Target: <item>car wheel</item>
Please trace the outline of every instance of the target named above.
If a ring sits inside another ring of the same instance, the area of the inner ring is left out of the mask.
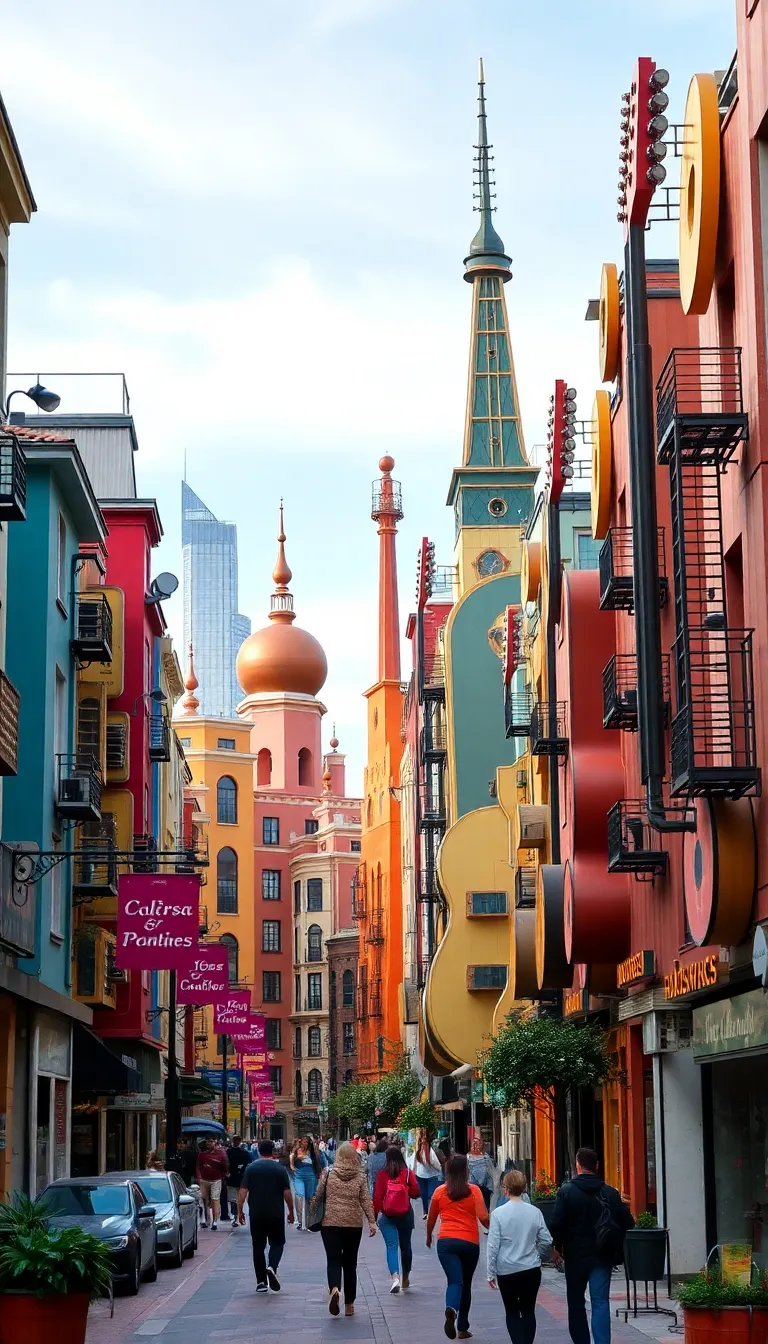
[[[183,1263],[184,1256],[183,1243],[183,1232],[181,1226],[178,1233],[177,1249],[170,1261],[171,1267],[176,1268],[181,1268]]]
[[[194,1255],[198,1247],[198,1237],[197,1222],[195,1222],[194,1231],[189,1243],[184,1252],[185,1257],[191,1259]]]
[[[157,1280],[158,1274],[158,1263],[157,1240],[155,1237],[151,1264],[144,1276],[146,1282],[153,1283]]]
[[[141,1285],[141,1257],[140,1248],[137,1246],[135,1253],[130,1277],[127,1284],[127,1293],[131,1296],[136,1296],[139,1292]]]

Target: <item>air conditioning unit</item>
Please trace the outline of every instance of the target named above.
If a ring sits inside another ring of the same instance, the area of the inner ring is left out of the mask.
[[[671,1011],[654,1011],[643,1017],[643,1049],[645,1054],[650,1055],[670,1053],[689,1048],[692,1043],[692,1021],[690,1013],[683,1013]]]

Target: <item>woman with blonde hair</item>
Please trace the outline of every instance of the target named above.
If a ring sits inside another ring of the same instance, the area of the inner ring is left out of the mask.
[[[333,1167],[324,1170],[318,1184],[316,1198],[321,1199],[325,1195],[325,1210],[320,1229],[327,1258],[327,1277],[330,1294],[329,1312],[338,1317],[340,1310],[340,1295],[343,1277],[346,1316],[353,1316],[357,1285],[357,1261],[364,1223],[368,1224],[369,1236],[375,1236],[377,1228],[368,1182],[358,1154],[348,1141],[339,1146]]]
[[[491,1218],[487,1252],[487,1277],[491,1288],[499,1288],[505,1308],[507,1330],[512,1344],[533,1344],[536,1332],[535,1306],[541,1280],[541,1251],[552,1244],[552,1237],[547,1228],[540,1210],[529,1202],[525,1202],[526,1179],[522,1172],[512,1169],[503,1177],[503,1187],[508,1202],[494,1210]]]

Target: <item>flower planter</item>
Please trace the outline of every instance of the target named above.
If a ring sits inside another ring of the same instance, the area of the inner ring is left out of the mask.
[[[53,1294],[42,1297],[20,1292],[2,1292],[0,1296],[0,1344],[49,1344],[52,1339],[58,1344],[84,1344],[89,1306],[89,1294]]]
[[[627,1277],[630,1281],[650,1283],[660,1280],[664,1277],[667,1254],[667,1230],[663,1228],[636,1228],[628,1231],[625,1238],[624,1257]]]
[[[693,1307],[685,1306],[683,1310],[685,1329],[685,1344],[768,1344],[768,1309],[757,1307]]]
[[[532,1202],[541,1212],[548,1230],[550,1229],[550,1224],[554,1211],[556,1200],[556,1196],[536,1199]]]

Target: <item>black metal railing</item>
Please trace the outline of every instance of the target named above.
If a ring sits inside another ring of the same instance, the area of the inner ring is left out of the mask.
[[[634,732],[638,730],[637,658],[635,654],[613,655],[603,672],[603,724],[605,728]],[[665,721],[669,718],[671,697],[669,655],[662,655],[662,690]]]
[[[446,823],[446,806],[445,791],[442,773],[440,775],[418,786],[419,804],[419,823],[422,828],[444,827]]]
[[[125,770],[127,763],[127,723],[123,720],[116,720],[111,722],[108,720],[106,727],[106,767],[108,772],[121,772]]]
[[[671,791],[674,796],[708,794],[737,798],[759,791],[760,776],[756,758],[756,734],[751,630],[689,629],[675,641],[675,654],[679,710],[672,722],[672,756]]]
[[[77,820],[99,819],[101,811],[102,779],[100,766],[95,757],[88,753],[57,754],[56,810],[61,817]]]
[[[504,702],[505,718],[505,733],[507,738],[519,737],[526,738],[530,735],[533,706],[533,696],[531,690],[517,691],[512,690],[510,686],[505,686]]]
[[[160,712],[152,712],[149,718],[149,760],[160,762],[164,761],[169,762],[171,758],[170,749],[170,724],[167,715]]]
[[[4,671],[0,671],[0,776],[16,776],[18,767],[19,721],[20,695]]]
[[[0,432],[0,520],[5,521],[24,521],[26,516],[26,458],[17,436],[12,433]]]
[[[82,827],[77,847],[73,859],[73,894],[81,896],[95,897],[117,894],[116,826],[114,816],[103,814],[100,822],[87,824]]]
[[[429,716],[425,722],[421,735],[421,751],[422,759],[433,757],[444,756],[447,750],[447,729],[444,721]]]
[[[744,410],[741,365],[741,349],[736,347],[673,348],[667,358],[656,385],[657,456],[660,462],[668,462],[675,442],[683,462],[725,464],[730,460],[739,444],[748,437],[748,418]]]
[[[377,911],[371,915],[366,927],[365,936],[365,942],[368,944],[382,944],[384,941],[384,926],[383,917],[381,913]]]
[[[138,873],[155,873],[159,872],[158,846],[156,838],[148,834],[133,834],[133,872]]]
[[[433,567],[428,583],[428,596],[432,598],[451,598],[455,599],[458,595],[458,567],[454,565],[450,566],[438,565]]]
[[[381,980],[377,978],[369,982],[368,1007],[368,1013],[371,1018],[378,1018],[382,1016],[382,984]]]
[[[536,903],[537,874],[538,870],[536,864],[524,864],[517,867],[515,873],[515,906],[517,909],[534,908]]]
[[[371,515],[374,520],[382,516],[387,516],[398,522],[403,516],[401,483],[389,477],[383,477],[373,482],[372,489],[372,502]]]
[[[422,664],[422,684],[424,697],[441,697],[445,690],[445,666],[443,654],[434,653],[425,657]]]
[[[417,900],[425,902],[439,901],[443,898],[437,875],[437,871],[434,866],[430,865],[420,870],[418,883]]]
[[[73,653],[79,660],[108,663],[112,658],[112,612],[106,594],[92,591],[76,594],[75,633],[72,642]]]
[[[613,872],[629,872],[651,876],[666,873],[668,853],[663,849],[660,833],[651,826],[648,820],[645,800],[620,800],[609,810],[607,818],[608,871]]]
[[[600,598],[600,608],[604,610],[623,610],[629,613],[634,611],[633,554],[633,536],[631,527],[609,528],[599,554]],[[662,606],[667,603],[669,587],[666,571],[665,533],[663,528],[658,528],[659,601]]]
[[[547,702],[538,702],[532,709],[530,728],[531,754],[536,755],[549,755],[562,757],[568,754],[568,742],[566,722],[566,702],[559,702],[553,707]],[[550,712],[554,708],[554,716]]]

